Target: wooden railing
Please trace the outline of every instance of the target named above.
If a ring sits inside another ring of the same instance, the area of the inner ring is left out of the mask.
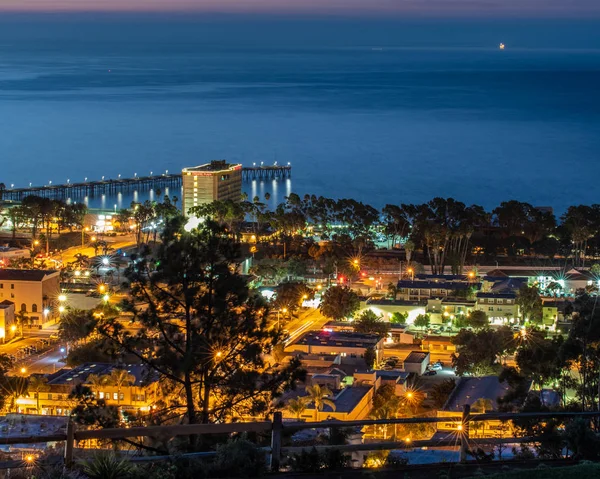
[[[76,430],[72,421],[67,424],[66,433],[38,436],[0,438],[0,444],[29,444],[65,441],[64,464],[69,468],[73,463],[76,442],[80,440],[101,439],[117,439],[149,437],[169,437],[194,435],[227,434],[243,432],[271,432],[271,446],[263,449],[269,455],[271,472],[279,471],[282,457],[287,454],[298,453],[310,447],[305,446],[293,447],[282,447],[283,430],[298,430],[316,428],[336,428],[361,427],[375,425],[414,424],[459,422],[456,439],[434,440],[396,441],[376,442],[346,445],[331,445],[317,446],[316,450],[336,449],[345,452],[387,450],[426,447],[459,447],[461,462],[465,462],[469,449],[480,444],[502,444],[535,443],[541,439],[536,437],[469,438],[469,423],[494,420],[505,421],[528,419],[592,418],[600,417],[600,411],[588,412],[548,412],[471,414],[469,406],[465,406],[461,416],[449,417],[424,417],[385,419],[368,419],[348,421],[292,422],[283,422],[281,412],[275,413],[272,421],[218,424],[204,424],[119,428],[96,430]],[[135,462],[167,461],[171,456],[137,456],[130,459]],[[28,465],[22,461],[0,461],[0,469],[24,467]],[[208,457],[215,456],[215,451],[188,454],[189,456]]]

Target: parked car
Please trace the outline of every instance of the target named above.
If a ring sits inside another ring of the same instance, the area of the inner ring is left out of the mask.
[[[437,371],[433,370],[428,370],[422,375],[425,376],[433,376],[437,375]]]

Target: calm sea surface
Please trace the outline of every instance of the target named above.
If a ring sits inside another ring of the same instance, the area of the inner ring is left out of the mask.
[[[499,27],[492,35],[481,28],[453,43],[446,43],[440,33],[419,31],[417,40],[392,26],[361,35],[361,28],[321,24],[313,31],[296,26],[292,37],[286,37],[284,26],[257,41],[262,28],[238,28],[230,23],[221,29],[213,23],[145,23],[41,20],[37,22],[1,20],[0,27],[0,182],[20,186],[98,178],[165,172],[222,158],[248,165],[256,162],[293,164],[293,181],[247,185],[248,194],[274,193],[272,203],[292,192],[355,198],[380,206],[390,202],[420,202],[436,196],[452,196],[492,208],[502,200],[514,198],[563,210],[568,204],[597,202],[600,169],[600,50],[572,40],[565,49],[537,44]],[[104,205],[126,204],[131,198],[108,199]],[[501,40],[508,44],[503,52],[496,47]]]

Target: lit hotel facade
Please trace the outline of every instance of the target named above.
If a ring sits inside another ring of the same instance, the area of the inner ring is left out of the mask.
[[[183,211],[187,216],[190,209],[196,206],[212,202],[216,200],[227,200],[240,201],[242,193],[242,164],[230,164],[223,160],[217,160],[200,166],[184,168],[182,172],[183,197],[182,204]]]

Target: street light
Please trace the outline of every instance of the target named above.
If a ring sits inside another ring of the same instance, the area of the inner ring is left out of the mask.
[[[103,299],[106,303],[110,300],[110,296],[107,294],[106,293],[103,297]]]
[[[27,371],[28,370],[24,367],[23,366],[20,370],[21,374],[25,374]]]
[[[409,268],[408,267],[407,272],[411,274],[412,281],[414,281],[414,270],[413,268]]]
[[[58,309],[59,313],[63,313],[65,311],[65,307],[61,305]]]
[[[58,296],[58,300],[61,302],[63,302],[67,300],[67,298],[65,294],[61,294]]]

